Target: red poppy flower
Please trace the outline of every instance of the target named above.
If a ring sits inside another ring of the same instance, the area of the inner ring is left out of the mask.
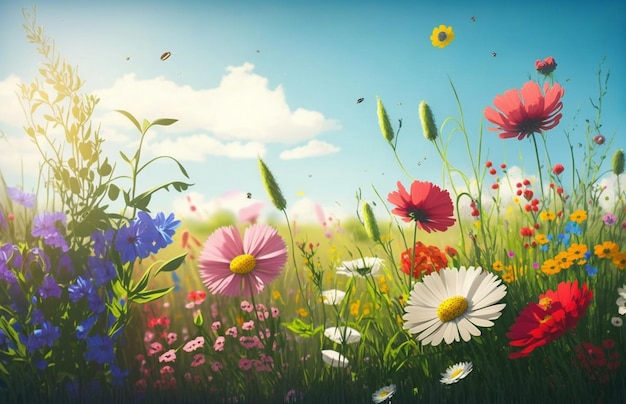
[[[550,74],[556,69],[557,65],[553,57],[548,57],[543,60],[544,61],[536,60],[536,61],[535,65],[538,72],[544,75],[548,75]]]
[[[442,253],[438,247],[431,245],[429,247],[418,241],[415,245],[414,249],[410,248],[401,254],[401,269],[404,273],[412,275],[415,278],[419,278],[422,274],[427,275],[434,271],[439,272],[440,269],[448,267],[448,258]],[[411,271],[411,263],[413,265]]]
[[[545,294],[539,295],[539,303],[529,303],[516,319],[506,335],[510,340],[510,346],[524,347],[522,351],[510,353],[508,358],[513,359],[527,356],[535,349],[555,340],[564,335],[566,331],[575,328],[580,318],[585,314],[593,296],[593,291],[589,290],[585,284],[579,289],[577,281],[572,282],[560,282],[556,291],[548,290]]]
[[[560,175],[565,169],[563,165],[561,164],[557,164],[553,167],[553,171],[555,175]]]
[[[449,192],[429,182],[415,181],[411,184],[410,195],[406,190],[402,184],[398,182],[398,190],[388,194],[388,201],[396,206],[391,213],[402,217],[405,222],[416,221],[418,227],[423,230],[429,233],[432,231],[445,231],[455,223],[453,216],[453,204]]]
[[[487,107],[484,112],[485,118],[498,127],[487,129],[495,131],[502,131],[499,135],[500,139],[516,137],[521,140],[535,133],[551,129],[558,125],[562,116],[560,112],[563,106],[561,99],[565,90],[556,82],[551,88],[548,83],[544,84],[544,93],[543,95],[539,84],[533,81],[529,81],[522,86],[521,90],[513,89],[507,91],[502,95],[497,95],[494,100],[494,106],[502,112],[497,111],[491,107]]]

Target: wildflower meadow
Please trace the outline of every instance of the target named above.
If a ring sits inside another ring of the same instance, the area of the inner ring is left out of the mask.
[[[405,120],[420,121],[425,145],[444,162],[440,182],[423,181],[399,155],[402,123],[390,120],[383,98],[375,101],[381,136],[367,140],[388,160],[399,164],[406,177],[389,179],[387,188],[356,189],[354,217],[322,226],[298,222],[288,215],[289,198],[281,191],[281,173],[258,157],[258,176],[277,215],[265,221],[253,213],[244,220],[222,216],[200,221],[153,209],[152,196],[169,191],[184,195],[195,183],[181,162],[167,155],[146,158],[142,143],[153,128],[178,124],[173,117],[149,121],[126,110],[116,111],[137,134],[137,148],[118,151],[123,164],[116,164],[104,151],[99,125],[91,120],[99,99],[80,90],[84,82],[37,22],[35,12],[23,11],[25,35],[41,59],[36,79],[15,89],[25,113],[24,132],[40,153],[40,180],[36,190],[7,182],[0,173],[0,403],[56,402],[365,403],[532,403],[553,402],[614,403],[626,400],[626,372],[620,361],[626,359],[626,182],[621,135],[601,132],[602,101],[610,87],[607,62],[599,61],[597,94],[588,94],[597,117],[572,134],[563,122],[581,119],[562,112],[569,85],[560,79],[557,59],[543,55],[528,61],[531,77],[519,77],[518,85],[493,95],[492,105],[469,105],[453,84],[441,89],[458,108],[458,115],[438,121],[437,108],[422,100]],[[503,142],[531,144],[535,155],[525,156],[521,181],[512,177],[506,161],[482,147],[484,138],[496,136]],[[454,40],[453,26],[435,26],[429,41],[443,49]],[[555,161],[545,139],[558,136],[571,159]],[[179,178],[146,187],[148,169],[165,170]],[[461,170],[449,156],[451,148],[464,148],[472,171]],[[464,115],[481,115],[480,127],[466,128]],[[607,177],[616,185],[610,188],[601,185]]]

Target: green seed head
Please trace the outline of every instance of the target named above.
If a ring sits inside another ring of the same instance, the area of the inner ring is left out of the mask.
[[[431,141],[435,141],[438,135],[437,127],[435,121],[432,111],[426,101],[421,101],[419,108],[419,115],[421,122],[424,136],[427,140]]]
[[[616,175],[620,175],[624,172],[624,168],[625,158],[623,150],[620,149],[615,152],[612,159],[612,167],[613,171]]]
[[[381,129],[383,135],[386,140],[391,143],[394,137],[394,132],[383,104],[379,97],[377,97],[377,112],[379,125]]]
[[[364,226],[367,234],[370,239],[374,242],[380,242],[380,233],[379,228],[371,207],[367,202],[363,202],[362,206],[362,210],[364,221]]]
[[[279,210],[284,210],[287,205],[286,201],[275,179],[271,172],[267,166],[259,156],[258,160],[259,164],[259,168],[264,186],[274,206]]]

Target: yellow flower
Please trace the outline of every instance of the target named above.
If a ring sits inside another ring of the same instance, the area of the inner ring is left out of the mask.
[[[503,269],[503,265],[502,261],[498,260],[493,263],[492,267],[494,271],[502,271]]]
[[[369,315],[371,312],[372,307],[372,303],[365,303],[363,306],[362,314],[365,316]]]
[[[510,283],[517,279],[516,278],[515,274],[512,272],[506,272],[502,274],[502,280],[508,283]]]
[[[587,219],[587,215],[586,211],[582,210],[578,210],[569,215],[570,220],[575,222],[579,224]]]
[[[556,260],[552,259],[548,259],[542,264],[541,268],[542,272],[548,275],[552,275],[557,273],[560,272],[561,268],[559,264]]]
[[[574,243],[568,248],[567,253],[569,254],[570,258],[572,261],[581,260],[584,258],[584,255],[587,251],[587,246],[583,244],[578,244]]]
[[[360,304],[360,300],[356,300],[356,301],[351,303],[350,308],[350,314],[355,317],[358,316],[359,312]]]
[[[613,264],[617,266],[620,270],[622,270],[626,269],[626,252],[620,252],[622,253],[618,253],[613,256]]]
[[[550,242],[545,234],[537,234],[535,237],[535,239],[539,244],[544,245]]]
[[[274,300],[278,300],[281,299],[281,295],[279,291],[277,290],[275,290],[272,295]]]
[[[390,291],[389,290],[386,280],[385,276],[383,276],[379,278],[379,286],[381,293],[386,294]]]
[[[440,25],[439,27],[435,27],[430,38],[432,45],[436,47],[443,48],[450,44],[454,38],[454,32],[452,27],[448,27],[444,25]]]
[[[550,221],[555,219],[556,217],[555,213],[551,211],[542,211],[541,213],[540,211],[539,218],[543,221]]]
[[[600,258],[612,258],[619,253],[619,246],[615,243],[611,241],[606,241],[602,244],[596,245],[594,248],[594,254]]]
[[[304,308],[298,308],[296,312],[302,317],[307,317],[308,315],[308,311]]]
[[[567,251],[563,251],[556,255],[554,259],[558,264],[561,269],[567,269],[573,264],[573,260],[571,259],[570,255]]]

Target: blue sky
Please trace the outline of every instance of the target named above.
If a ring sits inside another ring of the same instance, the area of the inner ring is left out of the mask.
[[[380,134],[376,114],[376,95],[384,101],[393,124],[403,119],[398,152],[414,178],[441,183],[441,163],[433,147],[422,136],[417,110],[420,100],[428,100],[439,124],[448,116],[459,116],[449,79],[459,92],[468,129],[476,140],[483,110],[496,96],[535,77],[534,61],[552,55],[559,64],[554,76],[565,88],[562,124],[550,132],[548,143],[553,161],[565,161],[563,130],[570,130],[575,141],[584,135],[584,119],[595,116],[587,98],[597,96],[597,69],[604,56],[611,76],[603,110],[603,135],[616,137],[613,147],[624,148],[624,123],[626,76],[626,5],[621,1],[551,3],[535,1],[505,5],[500,2],[449,1],[444,3],[378,1],[237,1],[169,2],[165,1],[103,2],[61,1],[37,3],[38,20],[66,60],[79,68],[86,92],[95,93],[101,100],[93,122],[100,123],[108,153],[131,149],[136,135],[130,124],[112,110],[124,108],[141,119],[178,118],[177,124],[151,132],[146,153],[172,154],[186,166],[195,185],[189,194],[163,193],[154,201],[162,211],[185,211],[188,196],[207,214],[222,206],[236,210],[253,203],[266,203],[265,213],[271,212],[258,173],[256,157],[260,153],[276,176],[295,215],[303,218],[316,202],[329,214],[344,215],[355,211],[355,190],[362,187],[365,199],[373,199],[372,184],[384,195],[395,189],[397,179],[409,183]],[[17,82],[29,83],[36,74],[40,59],[21,28],[21,9],[32,5],[25,1],[0,1],[0,45],[4,59],[0,67],[0,129],[11,143],[11,148],[0,147],[0,168],[11,186],[22,183],[18,158],[31,162],[33,151],[21,129],[25,122],[14,93]],[[532,175],[536,166],[531,142],[499,139],[495,133],[485,131],[485,145],[493,162],[521,165]],[[454,27],[455,40],[445,49],[434,48],[428,39],[434,27],[444,24]],[[144,180],[147,187],[166,177],[174,168],[164,162],[160,170]],[[461,168],[470,169],[463,146],[449,156]],[[35,187],[33,163],[25,164],[27,191]],[[173,55],[164,62],[158,57],[167,50]]]

